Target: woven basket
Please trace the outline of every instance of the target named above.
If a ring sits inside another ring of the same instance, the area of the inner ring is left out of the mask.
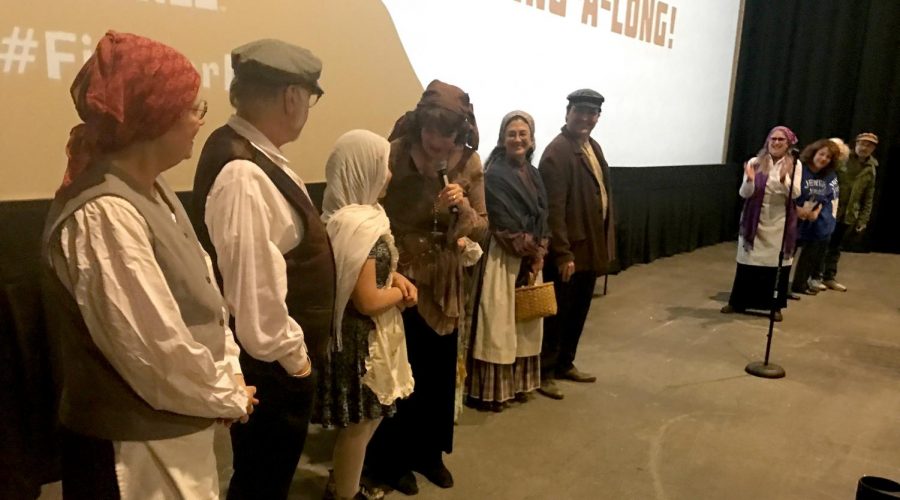
[[[535,285],[523,286],[515,290],[515,318],[517,322],[552,316],[557,314],[557,305],[555,297],[554,288],[552,282]]]

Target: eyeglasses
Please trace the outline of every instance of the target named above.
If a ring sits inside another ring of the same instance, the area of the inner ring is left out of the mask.
[[[206,100],[202,100],[196,104],[191,108],[194,112],[198,120],[202,120],[208,112],[208,103]]]
[[[294,91],[298,91],[302,97],[303,93],[301,90],[305,90],[308,97],[308,108],[314,107],[319,101],[324,93],[317,89],[311,88],[304,84],[292,84],[288,86],[288,92]]]
[[[783,142],[788,140],[786,138],[778,137],[772,137],[771,136],[770,141],[775,142]]]
[[[315,106],[319,101],[324,93],[320,93],[317,91],[310,91],[309,98],[309,103],[308,107],[311,108]]]

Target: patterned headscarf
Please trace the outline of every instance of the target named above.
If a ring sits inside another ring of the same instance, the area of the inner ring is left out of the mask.
[[[156,41],[137,35],[108,31],[98,44],[94,53],[80,70],[71,87],[71,94],[78,114],[82,121],[71,130],[67,147],[68,163],[61,189],[67,186],[100,156],[119,150],[137,141],[155,139],[171,128],[196,99],[200,84],[200,76],[189,60],[175,49]]]
[[[771,156],[768,151],[769,140],[775,132],[780,131],[784,133],[790,148],[798,143],[798,139],[792,130],[785,126],[781,125],[772,128],[768,134],[765,142],[757,157],[756,173],[754,180],[754,192],[749,198],[745,199],[740,221],[739,234],[743,237],[745,250],[749,251],[753,248],[762,211],[765,189],[770,171],[774,167]],[[783,236],[782,250],[788,255],[792,255],[796,245],[797,218],[796,207],[789,193],[786,203],[786,232]],[[794,163],[798,160],[793,158]]]
[[[767,148],[769,140],[775,132],[779,131],[783,132],[786,136],[789,146],[796,145],[798,141],[796,134],[789,128],[786,126],[780,125],[772,128],[768,134],[766,138],[766,144],[764,144],[764,148]]]

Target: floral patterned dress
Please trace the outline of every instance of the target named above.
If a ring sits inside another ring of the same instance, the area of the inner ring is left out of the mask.
[[[362,377],[366,373],[365,362],[369,352],[368,338],[375,325],[371,318],[358,312],[351,301],[346,307],[342,321],[343,349],[339,352],[331,351],[330,362],[318,375],[316,404],[313,412],[312,421],[327,427],[345,427],[351,423],[357,423],[363,420],[393,416],[396,411],[396,404],[382,405],[372,390],[362,383]],[[391,273],[391,256],[388,244],[380,237],[369,254],[369,258],[375,258],[376,276],[376,283],[379,288],[385,288]]]

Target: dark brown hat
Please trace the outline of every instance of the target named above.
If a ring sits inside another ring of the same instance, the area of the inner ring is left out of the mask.
[[[473,149],[477,149],[479,144],[479,135],[473,107],[468,94],[458,87],[438,80],[432,80],[424,91],[416,107],[418,109],[437,107],[456,113],[464,117],[469,130],[467,142]],[[407,134],[409,125],[412,120],[413,110],[400,117],[396,122],[388,139],[393,140]]]

